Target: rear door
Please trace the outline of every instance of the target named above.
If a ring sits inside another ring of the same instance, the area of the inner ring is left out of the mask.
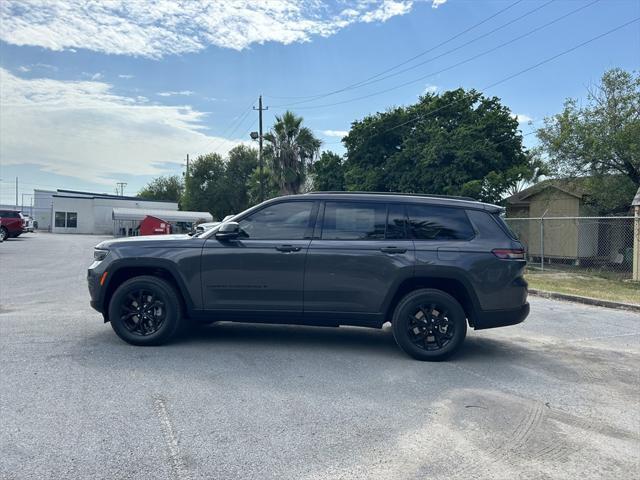
[[[310,201],[286,201],[268,205],[239,220],[241,237],[231,240],[218,240],[212,235],[205,243],[202,255],[202,284],[205,309],[250,312],[270,311],[287,312],[301,315],[303,307],[303,282],[305,258],[312,234],[318,202]]]
[[[347,319],[362,324],[377,324],[383,319],[383,307],[388,296],[401,281],[411,276],[415,259],[413,242],[407,238],[405,209],[404,205],[382,202],[342,201],[327,201],[322,204],[319,218],[322,224],[317,228],[308,250],[305,273],[304,307],[306,319],[311,322],[324,323],[334,319]]]

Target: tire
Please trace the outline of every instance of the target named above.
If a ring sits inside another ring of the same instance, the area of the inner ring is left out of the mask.
[[[446,359],[460,347],[466,335],[467,325],[465,312],[459,302],[452,296],[442,291],[434,289],[420,289],[409,293],[399,302],[394,311],[392,322],[393,334],[396,342],[403,351],[415,359],[423,361],[434,361]]]
[[[0,227],[0,242],[3,241],[7,240],[9,238],[9,234],[7,229],[4,227]]]
[[[114,293],[109,304],[109,318],[113,329],[120,338],[129,344],[141,346],[163,345],[174,337],[183,323],[180,299],[173,286],[163,279],[151,276],[138,276],[130,279],[121,284]]]

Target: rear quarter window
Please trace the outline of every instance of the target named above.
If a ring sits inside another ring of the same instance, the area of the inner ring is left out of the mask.
[[[470,222],[464,209],[429,205],[408,205],[407,210],[409,220],[409,228],[412,238],[420,240],[468,240],[474,237],[475,232]]]
[[[516,238],[514,234],[510,231],[499,215],[477,210],[467,210],[467,215],[482,238],[500,238],[504,239],[509,237]]]

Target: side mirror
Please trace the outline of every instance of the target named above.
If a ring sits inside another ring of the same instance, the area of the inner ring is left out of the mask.
[[[215,237],[219,240],[225,240],[234,239],[238,237],[240,233],[240,228],[238,222],[228,222],[222,224],[219,229],[215,234]]]

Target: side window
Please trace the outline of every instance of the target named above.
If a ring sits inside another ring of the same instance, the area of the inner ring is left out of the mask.
[[[388,209],[388,214],[386,234],[386,239],[403,239],[407,238],[406,231],[406,221],[405,206],[401,204],[389,204]]]
[[[246,238],[264,240],[279,239],[286,240],[293,240],[304,239],[311,222],[311,213],[314,202],[299,201],[295,202],[290,202],[280,203],[266,207],[252,214],[239,222],[242,238]]]
[[[322,232],[322,239],[335,240],[369,240],[384,239],[386,219],[386,204],[379,203],[326,202]]]
[[[64,228],[66,224],[65,219],[66,221],[66,212],[62,212],[56,211],[55,214],[55,227]]]
[[[466,240],[474,237],[474,231],[463,209],[428,205],[408,205],[408,213],[410,230],[413,238],[423,240]]]

